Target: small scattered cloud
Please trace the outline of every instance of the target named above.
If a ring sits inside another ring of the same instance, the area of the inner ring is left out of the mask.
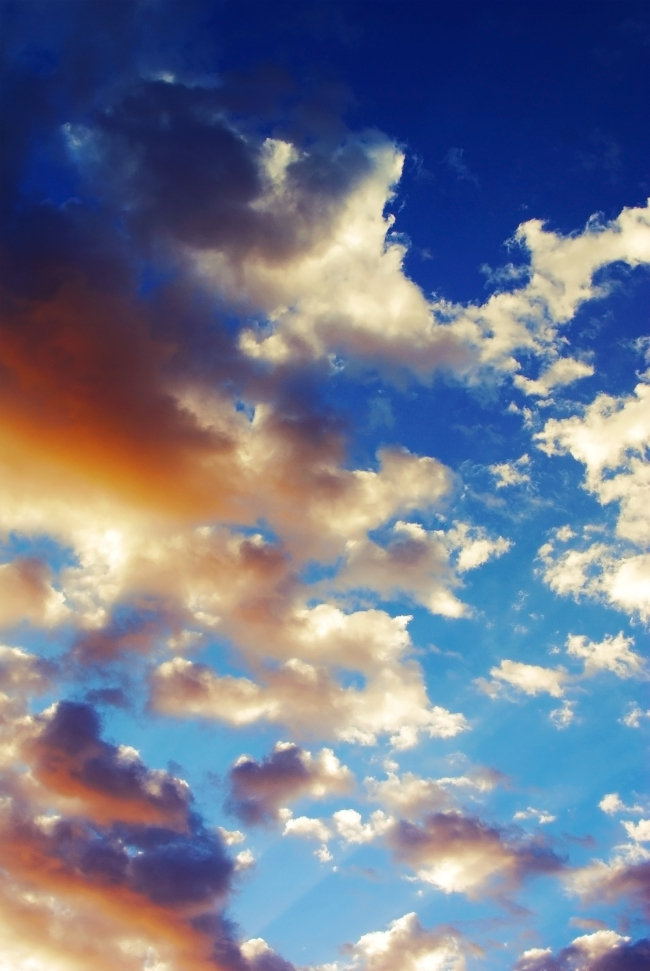
[[[520,458],[510,462],[499,463],[488,466],[489,470],[496,479],[496,486],[498,490],[507,486],[519,485],[530,482],[530,475],[526,470],[530,464],[530,457],[525,452]]]
[[[516,821],[522,821],[532,819],[536,820],[541,825],[545,825],[556,821],[556,817],[547,811],[537,809],[533,807],[527,807],[527,809],[516,812],[512,818]]]

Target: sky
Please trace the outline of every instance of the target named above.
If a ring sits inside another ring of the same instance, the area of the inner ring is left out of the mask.
[[[6,0],[2,3],[0,449],[0,971],[643,971],[650,966],[650,694],[650,125],[650,5],[646,2],[433,2],[368,0]]]

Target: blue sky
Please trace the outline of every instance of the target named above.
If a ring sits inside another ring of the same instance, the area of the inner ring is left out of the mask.
[[[430,2],[25,2],[3,2],[2,323],[0,346],[0,731],[4,971],[294,971],[638,971],[650,963],[650,791],[647,784],[650,585],[650,276],[648,3]]]

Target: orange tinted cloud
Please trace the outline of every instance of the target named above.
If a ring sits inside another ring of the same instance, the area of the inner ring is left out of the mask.
[[[163,370],[175,349],[148,336],[146,312],[108,290],[95,291],[73,274],[54,295],[42,300],[11,298],[1,333],[0,352],[2,422],[0,432],[11,461],[30,474],[45,474],[48,467],[140,505],[192,516],[222,511],[230,485],[222,467],[233,447],[227,435],[200,428],[195,418],[180,408],[166,386]]]

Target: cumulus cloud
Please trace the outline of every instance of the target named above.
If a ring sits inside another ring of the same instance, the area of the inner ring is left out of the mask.
[[[279,810],[289,802],[305,797],[320,799],[349,791],[354,782],[354,776],[346,766],[342,765],[331,749],[322,749],[316,756],[292,743],[278,742],[271,753],[259,762],[248,756],[241,756],[229,770],[229,793],[227,801],[227,807],[249,825],[280,818]]]
[[[648,581],[650,566],[650,554],[638,553],[620,546],[599,542],[591,543],[582,549],[576,548],[558,551],[553,543],[547,543],[540,547],[539,554],[543,564],[543,578],[553,591],[564,596],[572,596],[577,600],[585,596],[612,606],[644,621],[650,614],[650,599]]]
[[[530,481],[530,475],[524,470],[530,465],[530,458],[526,452],[518,459],[511,462],[499,463],[489,466],[489,471],[493,474],[496,479],[496,487],[499,489],[507,486],[523,484]]]
[[[642,971],[650,958],[650,941],[642,939],[632,943],[630,938],[607,929],[600,929],[591,934],[584,935],[575,939],[566,947],[554,954],[550,948],[532,948],[523,953],[514,966],[513,971]]]
[[[646,660],[631,649],[634,639],[619,632],[617,636],[606,635],[601,643],[589,641],[584,635],[569,635],[567,642],[567,655],[584,660],[584,677],[590,677],[602,671],[610,671],[620,678],[643,677],[645,673]]]
[[[75,806],[86,816],[102,826],[117,821],[132,824],[156,824],[182,831],[189,825],[190,797],[188,784],[166,772],[147,769],[134,749],[127,746],[114,746],[100,739],[100,720],[91,705],[69,702],[60,702],[39,717],[35,726],[35,733],[28,746],[32,774],[46,789],[51,799],[55,795],[61,797],[69,812],[74,812]]]
[[[53,665],[35,655],[18,648],[0,645],[0,688],[7,702],[13,699],[18,703],[27,695],[43,692],[51,683],[51,679],[55,672]]]
[[[628,711],[620,720],[625,726],[633,728],[640,728],[640,720],[643,718],[650,718],[650,710],[645,711],[633,702]]]
[[[490,675],[494,681],[490,682],[479,679],[479,686],[487,693],[493,695],[498,694],[503,685],[509,685],[526,694],[532,696],[545,693],[557,698],[564,696],[565,686],[570,676],[564,667],[550,668],[504,659],[498,666],[490,669]]]
[[[372,842],[381,837],[393,827],[395,819],[381,810],[372,811],[365,823],[362,816],[357,810],[343,809],[336,811],[328,821],[321,818],[304,816],[293,817],[289,808],[280,812],[284,821],[283,836],[293,836],[319,842],[320,846],[314,851],[314,855],[323,863],[329,863],[334,857],[328,845],[336,837],[342,846],[356,846]]]
[[[622,824],[629,838],[637,842],[650,842],[650,819],[642,819],[635,823],[624,820]]]
[[[582,234],[566,237],[548,231],[538,219],[520,225],[514,237],[530,254],[529,278],[523,287],[491,296],[485,304],[464,306],[441,301],[427,301],[401,270],[406,247],[389,236],[393,219],[382,214],[402,171],[403,157],[393,145],[377,143],[367,150],[372,163],[367,175],[350,194],[348,206],[318,254],[307,254],[282,276],[268,267],[251,269],[244,278],[244,290],[255,293],[272,323],[272,333],[249,331],[243,334],[242,346],[246,353],[277,363],[295,359],[341,354],[392,370],[402,365],[425,380],[437,366],[451,366],[466,373],[485,365],[516,373],[520,366],[513,353],[524,350],[552,360],[548,368],[537,381],[520,376],[521,390],[544,396],[553,388],[593,373],[591,366],[573,358],[558,359],[558,328],[571,319],[582,302],[605,294],[592,280],[602,265],[621,260],[633,266],[650,261],[650,224],[647,207],[625,210],[607,226],[592,220]],[[230,282],[221,259],[202,257],[202,265],[213,277]]]
[[[631,813],[644,813],[643,807],[639,805],[627,806],[621,799],[618,793],[607,793],[599,802],[599,808],[608,815],[612,815],[620,812]]]
[[[294,658],[275,670],[266,672],[262,685],[245,677],[221,676],[209,668],[181,657],[159,666],[154,675],[152,701],[157,711],[179,717],[195,716],[218,719],[234,725],[250,724],[262,720],[289,726],[297,735],[331,737],[367,745],[375,744],[379,735],[388,734],[394,747],[405,748],[415,744],[421,731],[426,732],[432,737],[452,737],[469,727],[463,715],[429,704],[419,666],[410,661],[397,666],[388,664],[366,679],[365,688],[346,687],[332,678],[325,669]]]
[[[218,833],[208,828],[194,809],[188,785],[166,772],[148,768],[133,749],[101,739],[99,720],[90,705],[61,701],[39,715],[30,715],[27,706],[29,696],[47,686],[47,665],[20,649],[4,648],[0,670],[3,690],[8,690],[11,704],[3,710],[0,725],[2,755],[8,757],[0,792],[1,931],[4,945],[3,958],[13,967],[82,969],[90,967],[102,971],[117,966],[136,971],[146,962],[207,971],[217,958],[226,968],[242,966],[235,928],[221,916],[238,866],[228,856]]]
[[[538,379],[534,380],[518,374],[514,378],[514,385],[528,395],[533,395],[544,398],[548,396],[554,388],[568,385],[579,379],[594,375],[594,367],[588,363],[569,357],[558,359],[543,372]]]
[[[481,950],[471,944],[458,932],[447,927],[428,929],[423,928],[414,912],[391,922],[387,930],[372,932],[364,935],[354,944],[350,946],[349,951],[353,958],[351,967],[366,971],[393,971],[398,968],[408,971],[466,971],[466,955],[480,956]]]
[[[646,498],[650,476],[648,448],[650,442],[650,386],[646,372],[632,394],[617,397],[601,393],[582,413],[564,419],[550,419],[536,437],[539,447],[549,455],[570,454],[586,468],[584,487],[603,505],[618,503],[615,542],[593,542],[581,549],[574,548],[559,552],[551,542],[540,550],[546,580],[556,592],[575,596],[588,595],[645,619],[650,609],[649,593],[650,559],[647,551],[650,540],[650,521]]]
[[[570,634],[566,642],[568,658],[583,660],[583,671],[572,674],[562,665],[552,668],[504,659],[496,666],[490,669],[491,680],[481,678],[475,679],[479,689],[495,699],[503,694],[506,686],[530,696],[547,693],[552,697],[564,699],[562,707],[550,712],[550,718],[555,727],[561,729],[568,727],[575,719],[574,702],[565,697],[567,690],[583,679],[591,678],[603,672],[610,672],[623,679],[634,678],[647,678],[646,661],[642,656],[630,649],[635,640],[620,633],[616,635],[605,635],[601,643],[590,641],[586,636]]]
[[[639,842],[617,845],[609,862],[598,859],[593,860],[585,866],[577,868],[565,876],[565,880],[568,890],[588,902],[594,900],[613,902],[625,898],[634,906],[642,910],[646,915],[650,913],[650,852]],[[634,824],[632,830],[628,835],[634,840]],[[645,826],[640,829],[640,835],[645,836]]]

